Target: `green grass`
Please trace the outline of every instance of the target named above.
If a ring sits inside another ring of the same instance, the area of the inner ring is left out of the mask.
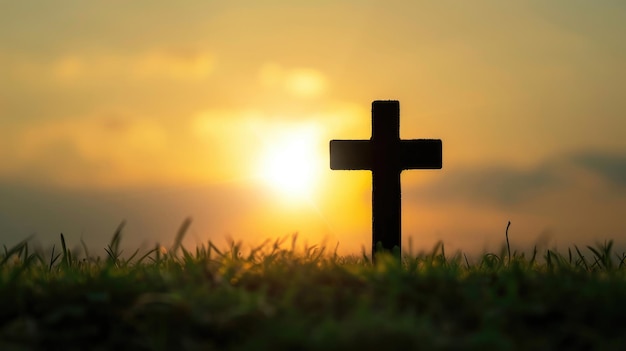
[[[134,252],[124,257],[120,249],[123,225],[114,233],[103,257],[81,256],[68,250],[64,236],[60,236],[60,247],[47,254],[31,249],[28,239],[11,248],[0,249],[0,349],[45,349],[222,350],[349,350],[438,349],[445,350],[490,350],[623,349],[626,320],[626,255],[614,253],[612,242],[583,248],[575,247],[564,254],[549,250],[527,254],[511,251],[508,240],[500,253],[486,253],[473,264],[461,253],[446,257],[443,244],[438,244],[430,253],[404,254],[401,261],[382,254],[374,266],[367,256],[340,256],[317,246],[303,247],[297,245],[296,236],[268,242],[257,248],[245,250],[240,242],[221,250],[212,243],[189,251],[180,244],[189,224],[186,220],[175,239],[175,244],[167,251],[157,247],[146,253]]]

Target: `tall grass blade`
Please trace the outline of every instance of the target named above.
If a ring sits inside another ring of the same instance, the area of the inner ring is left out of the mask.
[[[361,256],[362,258],[364,263],[369,263],[370,261],[367,255],[366,250],[364,246],[362,246],[361,252]]]
[[[574,245],[574,247],[580,259],[580,263],[581,261],[587,271],[589,270],[589,267],[586,260],[584,256],[581,252],[577,246],[578,245]]]
[[[511,251],[510,246],[509,237],[508,233],[511,223],[509,220],[508,222],[505,233],[506,239],[508,256],[508,260],[507,265],[511,266],[510,265],[511,259]]]
[[[142,263],[144,259],[146,259],[151,254],[158,250],[158,248],[153,248],[153,249],[149,251],[139,258],[135,264],[136,265],[138,265]]]
[[[127,221],[123,220],[118,226],[110,242],[105,250],[108,256],[107,260],[108,264],[118,265],[119,258],[122,252],[119,248],[120,247],[122,231]]]
[[[175,255],[177,250],[182,246],[182,242],[185,235],[190,225],[191,225],[192,219],[191,217],[187,217],[180,226],[174,241],[171,251],[173,255]]]
[[[189,263],[190,263],[194,262],[194,258],[192,254],[186,249],[183,247],[181,247],[181,249],[183,253],[183,258],[184,262]]]
[[[592,251],[595,256],[595,260],[598,265],[605,269],[610,268],[610,257],[607,258],[606,253],[606,247],[600,247],[600,250],[596,249],[591,246],[587,246],[587,248],[591,251]],[[601,249],[604,252],[600,252]],[[610,245],[609,248],[610,250]]]
[[[81,235],[80,241],[83,248],[84,249],[86,258],[88,259],[92,256],[90,256],[88,248]]]
[[[66,267],[70,267],[71,261],[70,263],[70,259],[67,248],[63,233],[60,234],[60,235],[62,247],[62,258],[61,263]]]
[[[26,242],[24,246],[24,260],[27,260],[29,256],[28,251],[28,242]]]
[[[127,221],[123,220],[118,226],[113,236],[109,245],[110,248],[113,249],[113,253],[117,256],[119,253],[119,248],[121,241],[121,237],[122,231]]]
[[[159,264],[161,261],[161,248],[159,243],[157,241],[155,248],[153,249],[156,253],[156,257],[153,260],[154,263]]]
[[[124,261],[129,262],[131,262],[134,257],[138,254],[139,250],[140,249],[136,249],[134,253],[126,260]]]
[[[612,261],[610,256],[610,252],[612,245],[612,241],[607,242],[609,243],[605,242],[604,244],[598,244],[598,251],[601,252],[601,261],[603,268],[608,269],[612,268]]]
[[[571,248],[568,248],[568,261],[571,266],[572,264],[572,255]]]
[[[261,251],[267,244],[270,240],[271,239],[266,239],[263,243],[256,247],[252,249],[251,250],[248,256],[248,260],[254,260],[256,257],[257,253]],[[209,253],[211,248],[209,246]]]
[[[620,270],[623,266],[626,259],[626,253],[622,253],[622,257],[619,257],[616,253],[617,259],[618,257],[619,263],[618,267]]]
[[[54,264],[61,255],[61,253],[60,253],[55,256],[55,245],[53,245],[50,260],[49,267],[49,271],[51,271],[54,265]]]
[[[447,264],[447,260],[445,254],[445,246],[442,241],[441,248],[441,259],[442,257],[443,265],[446,266]]]
[[[601,267],[600,261],[599,261],[598,257],[594,257],[594,262],[591,266],[591,268],[597,267]]]
[[[27,243],[32,237],[32,235],[30,236],[24,240],[20,241],[20,242],[10,249],[7,248],[5,244],[4,246],[3,244],[5,253],[4,257],[0,261],[0,267],[4,266],[11,256],[21,253],[24,248],[27,244]]]
[[[533,249],[533,254],[529,263],[530,267],[533,267],[534,263],[535,264],[538,251],[537,248],[536,244]]]
[[[217,253],[220,257],[224,257],[224,255],[210,240],[209,243],[209,248]]]
[[[291,249],[292,252],[295,252],[297,239],[298,237],[298,232],[296,232],[292,234]]]

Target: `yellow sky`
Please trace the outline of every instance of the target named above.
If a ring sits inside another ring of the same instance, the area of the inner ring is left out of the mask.
[[[479,2],[373,1],[250,1],[238,2],[102,1],[84,2],[64,0],[49,3],[1,2],[0,11],[0,242],[13,242],[34,232],[45,243],[63,232],[76,243],[82,235],[96,246],[106,242],[119,220],[128,219],[128,245],[154,241],[168,243],[186,215],[194,218],[189,242],[221,239],[227,234],[250,241],[298,232],[311,243],[327,239],[347,252],[371,245],[370,175],[366,172],[329,171],[327,142],[331,139],[367,139],[370,135],[370,103],[381,98],[401,101],[401,137],[443,139],[443,170],[403,172],[403,234],[419,250],[442,240],[452,249],[477,250],[500,245],[507,220],[511,220],[513,241],[521,247],[545,237],[558,246],[612,239],[626,243],[626,225],[621,222],[626,204],[626,102],[623,85],[626,80],[626,6],[620,2],[557,1]],[[306,192],[299,193],[282,179],[271,181],[272,163],[301,163],[307,168]],[[301,151],[301,158],[281,153],[283,149]]]

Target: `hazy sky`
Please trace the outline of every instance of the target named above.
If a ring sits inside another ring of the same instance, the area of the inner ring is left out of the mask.
[[[370,102],[380,99],[400,100],[401,137],[443,139],[443,169],[403,172],[403,239],[412,238],[414,249],[427,249],[441,239],[449,250],[471,251],[500,248],[508,220],[512,221],[510,233],[514,248],[545,242],[560,247],[614,239],[623,247],[626,239],[626,1],[254,1],[0,1],[0,242],[11,244],[34,233],[43,244],[54,241],[62,231],[70,243],[78,244],[81,237],[91,246],[103,247],[120,221],[127,219],[124,243],[132,247],[157,241],[169,246],[179,225],[188,215],[194,219],[186,243],[191,246],[210,239],[222,243],[226,235],[252,243],[297,232],[310,243],[339,243],[342,253],[371,247],[371,177],[368,172],[330,171],[327,145],[330,139],[370,138]],[[289,170],[290,178],[279,178]]]

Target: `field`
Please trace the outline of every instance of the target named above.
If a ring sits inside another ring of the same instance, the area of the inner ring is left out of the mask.
[[[612,242],[583,247],[574,247],[563,253],[552,251],[521,253],[511,251],[507,240],[500,253],[487,253],[471,264],[462,253],[446,256],[444,245],[440,243],[429,253],[403,254],[401,263],[391,255],[379,255],[375,265],[367,256],[339,256],[324,248],[299,246],[295,236],[268,242],[258,248],[244,250],[245,245],[237,242],[221,249],[210,243],[190,251],[180,245],[185,231],[184,225],[168,252],[158,246],[148,252],[121,256],[122,225],[112,238],[103,257],[80,256],[68,250],[63,235],[54,252],[34,251],[27,240],[0,253],[0,350],[52,349],[75,350],[93,349],[172,350],[279,350],[413,350],[554,350],[623,349],[626,325],[626,279],[625,255],[613,252]]]

